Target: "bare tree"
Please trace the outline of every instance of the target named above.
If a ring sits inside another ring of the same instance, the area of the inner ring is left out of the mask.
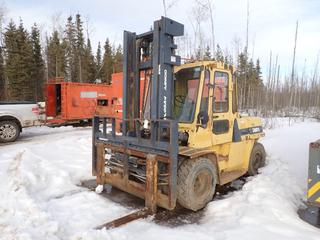
[[[167,13],[169,9],[173,7],[173,6],[177,4],[178,0],[172,0],[167,2],[166,0],[162,0],[163,7],[164,11],[164,16],[167,17]]]
[[[298,22],[297,20],[296,24],[295,39],[293,53],[292,65],[292,69],[290,81],[290,85],[292,89],[290,89],[290,105],[292,105],[293,101],[293,94],[294,90],[293,92],[294,85],[295,71],[295,67],[296,51],[297,40],[298,30]]]
[[[206,4],[203,4],[203,2],[199,0],[196,0],[194,5],[192,9],[192,17],[191,22],[194,32],[194,53],[197,57],[198,54],[201,59],[203,56],[204,51],[205,47],[204,44],[204,40],[205,36],[202,30],[202,25],[208,18],[209,12]]]
[[[64,30],[63,25],[63,16],[62,12],[56,12],[51,15],[51,27],[52,31],[57,31],[59,35],[59,38],[62,38]]]
[[[235,59],[235,64],[237,67],[238,63],[238,57],[240,53],[241,50],[240,50],[242,47],[241,40],[238,36],[234,36],[231,43],[233,48],[233,59]]]
[[[248,51],[248,47],[249,31],[249,17],[250,13],[249,9],[250,11],[249,6],[249,0],[247,0],[247,17],[246,22],[247,20],[246,25],[246,41],[245,52],[247,55]]]

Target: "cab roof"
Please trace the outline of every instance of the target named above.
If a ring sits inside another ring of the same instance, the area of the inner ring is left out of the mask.
[[[233,65],[225,64],[224,62],[211,60],[206,60],[200,61],[202,60],[196,60],[196,61],[185,63],[175,67],[174,70],[174,72],[176,72],[182,69],[191,67],[204,66],[208,66],[214,69],[218,69],[222,70],[231,71],[231,73],[233,73],[235,72],[235,68]]]

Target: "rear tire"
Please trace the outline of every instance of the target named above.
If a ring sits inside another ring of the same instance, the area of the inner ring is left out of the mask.
[[[261,143],[256,142],[253,147],[250,157],[248,172],[248,175],[253,176],[257,174],[258,174],[258,169],[265,166],[266,153],[264,147]]]
[[[20,128],[16,122],[14,121],[1,121],[0,124],[0,143],[14,142],[19,136],[20,134]]]
[[[205,207],[212,199],[216,189],[217,179],[217,171],[216,167],[212,162],[212,161],[206,158],[201,157],[194,160],[189,159],[185,160],[180,166],[178,171],[177,186],[177,193],[178,203],[185,208],[196,211]]]

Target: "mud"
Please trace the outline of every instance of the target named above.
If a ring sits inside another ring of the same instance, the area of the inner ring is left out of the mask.
[[[160,208],[158,208],[158,212],[152,217],[152,221],[160,225],[171,227],[175,227],[184,225],[189,224],[195,224],[199,223],[204,215],[205,211],[204,209],[196,212],[177,206],[176,210],[170,211]],[[144,200],[129,194],[109,185],[105,185],[104,190],[100,195],[106,198],[127,208],[131,208],[137,210],[144,208]],[[242,186],[246,183],[246,178],[242,178],[232,183],[218,187],[217,192],[214,197],[212,201],[215,201],[226,198],[230,194],[235,191],[241,190]],[[94,191],[96,186],[95,180],[87,180],[82,182],[80,186]]]

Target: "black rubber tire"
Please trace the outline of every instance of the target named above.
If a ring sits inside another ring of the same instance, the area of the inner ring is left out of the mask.
[[[217,179],[217,169],[215,165],[212,161],[206,158],[201,157],[197,159],[188,159],[183,161],[179,168],[177,178],[177,199],[179,204],[185,208],[195,211],[199,210],[205,207],[207,203],[211,201],[214,195],[216,189]]]
[[[0,124],[0,143],[4,143],[13,142],[19,137],[20,133],[20,128],[16,122],[8,120],[9,121],[1,121]],[[10,128],[13,134],[10,134],[8,137],[8,133],[6,134],[4,134],[4,128]]]
[[[256,142],[253,147],[250,157],[249,165],[248,170],[248,175],[251,176],[258,174],[258,169],[265,166],[266,158],[266,153],[264,147],[261,143]]]

